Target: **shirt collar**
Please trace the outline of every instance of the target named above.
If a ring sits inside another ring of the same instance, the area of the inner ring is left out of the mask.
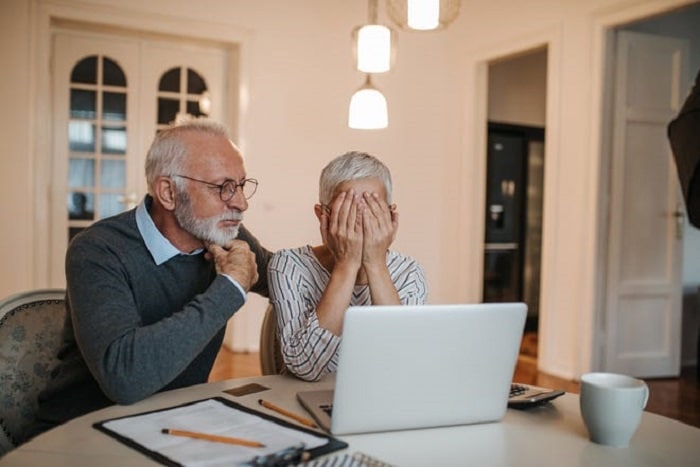
[[[142,201],[137,207],[135,215],[138,230],[142,237],[149,252],[153,258],[156,265],[161,265],[176,256],[186,254],[177,249],[158,229],[155,225],[149,213],[148,209],[152,204],[153,200],[150,195],[146,195]],[[203,249],[198,249],[189,254],[194,255],[202,253]]]

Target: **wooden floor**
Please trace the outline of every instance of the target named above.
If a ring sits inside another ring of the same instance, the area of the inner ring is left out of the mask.
[[[680,378],[646,380],[650,390],[650,396],[646,411],[669,417],[700,428],[700,382],[695,367],[684,368]],[[231,378],[261,375],[258,353],[234,353],[227,349],[223,348],[214,364],[210,377],[210,381],[218,381]],[[579,382],[565,380],[537,371],[535,358],[523,354],[519,359],[514,376],[514,381],[546,387],[560,388],[573,393],[579,393]]]

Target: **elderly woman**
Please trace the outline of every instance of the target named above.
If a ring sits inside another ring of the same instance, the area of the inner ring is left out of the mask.
[[[319,187],[319,203],[313,207],[319,221],[322,244],[278,251],[270,260],[268,271],[271,304],[275,307],[278,323],[278,331],[284,362],[291,373],[305,380],[314,381],[336,370],[344,315],[348,306],[369,305],[424,304],[427,296],[426,280],[421,266],[417,261],[389,249],[398,229],[398,214],[391,200],[392,184],[389,170],[380,160],[366,153],[349,152],[331,161],[321,172]]]

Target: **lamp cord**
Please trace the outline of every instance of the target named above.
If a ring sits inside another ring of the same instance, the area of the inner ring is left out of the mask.
[[[378,24],[378,0],[368,0],[368,10],[369,24]]]

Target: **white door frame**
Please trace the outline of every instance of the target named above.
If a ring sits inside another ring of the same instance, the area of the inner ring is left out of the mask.
[[[473,183],[460,185],[460,200],[468,200],[469,206],[465,202],[464,213],[458,217],[460,222],[459,230],[464,238],[457,246],[457,254],[468,259],[460,271],[460,282],[471,285],[467,299],[480,301],[483,263],[483,245],[487,141],[486,130],[488,115],[488,71],[489,63],[502,58],[545,47],[547,51],[546,113],[545,126],[546,130],[544,191],[542,237],[541,278],[538,341],[538,366],[553,374],[562,375],[571,374],[570,356],[560,351],[565,343],[558,339],[558,329],[568,326],[566,322],[580,318],[571,315],[570,310],[552,311],[556,302],[557,280],[554,252],[560,248],[558,244],[567,240],[559,237],[556,221],[557,202],[554,194],[558,192],[559,167],[557,163],[560,145],[560,83],[562,31],[557,26],[526,37],[519,37],[511,42],[479,53],[472,74],[467,74],[466,88],[474,92],[465,99],[473,103],[465,113],[465,128],[484,128],[484,131],[470,132],[474,137],[473,145],[464,151],[477,155],[467,162],[473,165],[462,167],[460,173],[469,173],[474,175]],[[585,337],[582,342],[581,356],[588,354]],[[468,212],[482,214],[469,217]],[[470,249],[468,245],[480,245],[475,249]]]

